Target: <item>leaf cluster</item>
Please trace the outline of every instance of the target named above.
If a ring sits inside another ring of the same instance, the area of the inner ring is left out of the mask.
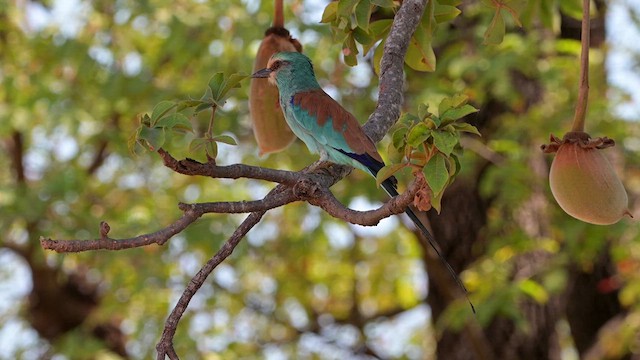
[[[203,136],[192,139],[189,146],[191,153],[203,150],[208,158],[215,159],[218,152],[217,143],[221,142],[231,145],[237,145],[235,139],[227,135],[213,135],[213,123],[216,111],[224,105],[231,90],[240,87],[240,82],[249,76],[241,73],[235,73],[225,77],[224,73],[218,72],[211,77],[204,95],[199,99],[189,99],[178,101],[169,101],[165,100],[155,105],[150,116],[146,113],[141,117],[140,125],[129,141],[129,148],[133,153],[139,146],[151,151],[156,151],[162,147],[166,141],[168,132],[182,134],[195,133],[190,118],[207,109],[212,110],[208,129]]]
[[[390,31],[392,20],[384,16],[386,10],[395,10],[395,3],[390,0],[341,0],[328,4],[323,13],[321,23],[330,23],[335,36],[342,44],[344,60],[347,65],[354,66],[358,64],[356,56],[360,53],[357,44],[362,46],[363,54],[367,54],[374,46],[378,45],[374,53],[374,66],[378,73],[383,50],[383,45]],[[436,59],[432,44],[433,35],[438,24],[449,22],[456,18],[461,12],[457,7],[462,2],[458,0],[439,0],[437,1],[428,1],[427,8],[419,26],[412,37],[406,56],[405,63],[413,69],[419,71],[434,71],[436,64]],[[378,16],[373,17],[374,11]]]
[[[429,112],[428,106],[423,104],[419,106],[417,115],[409,113],[403,114],[396,125],[390,130],[392,140],[388,150],[391,157],[391,163],[380,170],[376,178],[378,184],[404,168],[411,168],[415,171],[422,171],[432,192],[431,204],[439,213],[442,196],[447,186],[452,183],[460,168],[458,157],[461,133],[465,132],[480,135],[477,129],[471,124],[457,121],[468,115],[479,111],[471,105],[467,103],[468,99],[464,94],[443,99],[438,106],[438,115]]]
[[[559,32],[560,12],[573,18],[579,20],[582,18],[582,7],[581,0],[542,0],[538,1],[516,0],[483,0],[482,4],[492,9],[493,13],[491,20],[483,35],[483,43],[486,45],[497,45],[502,43],[506,32],[506,25],[509,20],[518,27],[530,27],[535,24],[535,20],[539,20],[544,27],[551,29],[555,32]],[[508,14],[508,18],[504,16]]]

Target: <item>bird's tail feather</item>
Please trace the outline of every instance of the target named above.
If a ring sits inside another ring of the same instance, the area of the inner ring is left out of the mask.
[[[443,256],[439,250],[436,242],[432,235],[423,223],[419,219],[414,211],[410,207],[406,207],[405,212],[415,225],[422,233],[426,238],[428,242],[447,269],[457,284],[463,291],[466,298],[469,303],[474,314],[476,313],[475,308],[468,296],[468,291],[452,267]],[[394,197],[399,195],[394,182],[391,177],[382,182],[382,186],[389,196]]]

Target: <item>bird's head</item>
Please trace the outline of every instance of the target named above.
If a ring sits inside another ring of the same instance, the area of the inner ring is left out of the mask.
[[[307,81],[315,84],[316,82],[312,64],[309,58],[303,54],[298,52],[280,52],[273,55],[267,63],[267,67],[256,72],[252,76],[252,78],[268,78],[270,83],[280,86],[285,84],[289,84],[302,81]]]

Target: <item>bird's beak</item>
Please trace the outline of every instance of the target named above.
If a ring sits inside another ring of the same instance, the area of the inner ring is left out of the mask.
[[[251,75],[252,78],[268,78],[272,70],[268,68],[265,68],[258,71]]]

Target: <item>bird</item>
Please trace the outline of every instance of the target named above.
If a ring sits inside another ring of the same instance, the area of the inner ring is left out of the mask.
[[[327,161],[338,164],[351,166],[359,169],[375,177],[385,164],[373,141],[364,131],[355,117],[324,91],[317,81],[311,60],[304,54],[297,52],[278,52],[271,56],[265,68],[257,71],[250,76],[254,78],[265,78],[279,89],[279,103],[287,124],[295,135],[303,141],[311,152],[319,154],[321,163]],[[405,212],[415,225],[426,238],[465,295],[474,314],[476,310],[468,297],[468,291],[451,266],[442,255],[433,236],[411,208],[407,207]],[[390,197],[398,196],[397,181],[394,177],[389,177],[380,184]]]

